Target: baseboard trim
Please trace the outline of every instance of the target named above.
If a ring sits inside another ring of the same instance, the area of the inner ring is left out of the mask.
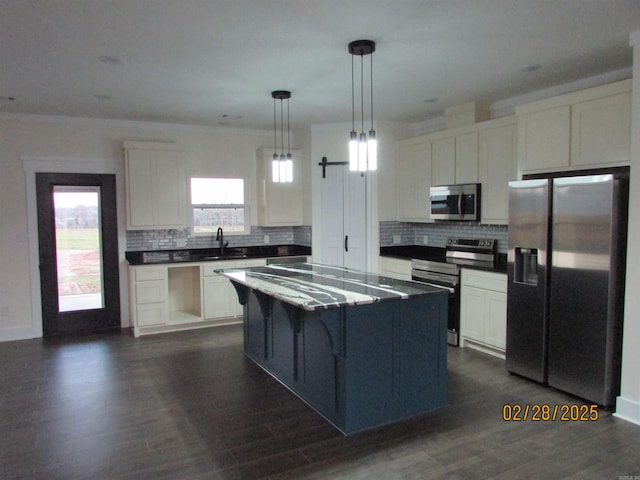
[[[41,337],[43,335],[35,333],[33,328],[31,327],[18,327],[0,328],[0,342],[23,340]]]
[[[617,417],[635,424],[640,425],[640,402],[628,399],[618,395],[616,405],[616,410],[613,415]]]

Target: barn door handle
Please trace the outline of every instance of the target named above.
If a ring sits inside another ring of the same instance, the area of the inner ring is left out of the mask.
[[[348,251],[348,235],[345,236],[344,244],[344,248],[347,253]]]

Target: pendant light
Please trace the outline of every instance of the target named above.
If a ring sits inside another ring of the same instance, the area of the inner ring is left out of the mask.
[[[289,105],[289,100],[291,96],[291,92],[282,90],[272,92],[272,96],[274,104],[274,152],[272,162],[272,181],[275,183],[289,183],[293,182],[293,158],[290,149]],[[276,100],[280,100],[280,119],[281,141],[281,148],[279,155],[277,151],[277,133]],[[287,99],[287,154],[284,153],[284,114],[283,101]]]
[[[375,50],[375,42],[368,40],[358,40],[350,43],[348,47],[349,52],[352,56],[352,129],[350,133],[349,150],[349,169],[352,171],[360,171],[360,172],[377,170],[377,144],[376,133],[373,127],[373,80],[372,55]],[[369,132],[365,134],[364,119],[364,63],[363,56],[370,55],[371,62],[370,75],[370,110],[371,124]],[[356,131],[355,124],[355,76],[354,57],[360,55],[360,83],[361,129],[359,135]]]

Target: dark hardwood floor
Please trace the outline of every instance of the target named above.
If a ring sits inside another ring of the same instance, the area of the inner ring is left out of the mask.
[[[502,418],[503,404],[581,404],[579,400],[508,374],[502,361],[467,349],[449,349],[449,407],[415,419],[346,437],[242,355],[242,327],[238,325],[135,338],[125,333],[68,339],[34,340],[0,343],[0,479],[359,479],[601,479],[640,478],[640,428],[601,411],[599,421],[506,422]]]

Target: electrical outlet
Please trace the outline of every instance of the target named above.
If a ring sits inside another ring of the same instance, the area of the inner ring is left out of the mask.
[[[428,237],[427,235],[423,235],[423,243],[424,245],[428,245]]]
[[[270,241],[269,235],[264,235],[263,243],[268,244]]]
[[[401,242],[401,235],[393,235],[393,244],[400,244]]]

